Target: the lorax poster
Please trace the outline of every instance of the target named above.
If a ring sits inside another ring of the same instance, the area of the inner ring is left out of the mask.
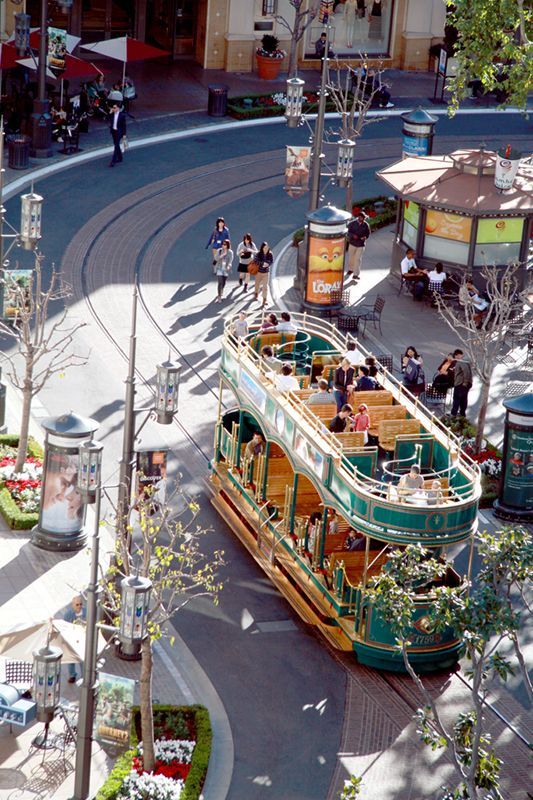
[[[345,247],[345,240],[344,236],[327,239],[315,237],[311,232],[309,235],[308,272],[306,292],[306,300],[310,303],[326,305],[331,303],[331,291],[342,291]]]

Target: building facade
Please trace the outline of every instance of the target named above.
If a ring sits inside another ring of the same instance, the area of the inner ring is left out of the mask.
[[[255,70],[255,51],[263,35],[270,32],[279,37],[283,49],[289,49],[289,34],[275,16],[284,16],[291,24],[295,13],[288,0],[73,0],[71,7],[49,0],[49,16],[54,26],[66,28],[86,42],[128,34],[168,49],[175,58],[191,58],[206,69],[221,69],[230,72],[251,72]],[[356,62],[363,56],[371,60],[382,61],[385,67],[426,70],[430,64],[429,47],[442,40],[445,16],[445,0],[303,0],[306,5],[319,11],[329,8],[332,27],[332,48],[340,58]],[[32,25],[38,25],[40,0],[5,0],[0,5],[2,12],[1,26],[3,34],[9,35],[13,28],[13,14],[25,10],[32,16]],[[314,44],[322,29],[319,13],[298,45],[299,68],[314,68],[318,65]]]

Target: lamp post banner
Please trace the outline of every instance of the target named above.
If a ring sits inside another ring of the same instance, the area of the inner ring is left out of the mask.
[[[112,745],[119,749],[128,749],[130,742],[131,719],[135,684],[134,680],[111,674],[99,673],[99,681],[98,696],[95,715],[94,739],[105,745]]]
[[[76,534],[83,530],[86,508],[77,485],[78,473],[78,447],[63,447],[47,442],[40,511],[39,528],[44,531],[57,534]]]
[[[308,268],[306,294],[306,301],[313,304],[326,305],[331,304],[331,293],[342,291],[345,247],[345,234],[331,238],[324,238],[314,235],[310,225],[309,235]]]
[[[16,320],[21,310],[21,304],[25,303],[30,291],[30,284],[33,273],[32,269],[21,269],[9,270],[5,269],[3,272],[3,291],[1,295],[3,302],[0,310],[2,319],[7,320],[12,322]]]
[[[67,53],[67,34],[66,30],[53,27],[48,27],[48,66],[58,69],[65,69],[65,57]]]
[[[309,191],[310,163],[310,158],[311,152],[310,147],[291,146],[287,146],[285,177],[285,190],[290,197],[299,197],[305,192]]]
[[[140,499],[150,497],[154,505],[161,505],[165,503],[167,471],[167,450],[143,450],[137,452],[137,497]]]

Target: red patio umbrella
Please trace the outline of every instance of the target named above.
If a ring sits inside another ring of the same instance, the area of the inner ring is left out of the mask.
[[[17,66],[17,60],[19,56],[17,49],[9,43],[2,43],[0,46],[0,70],[9,69]]]
[[[131,37],[125,36],[80,46],[84,49],[107,56],[113,59],[123,62],[123,75],[122,80],[124,84],[126,65],[128,62],[162,57],[170,54],[169,52],[152,46]]]

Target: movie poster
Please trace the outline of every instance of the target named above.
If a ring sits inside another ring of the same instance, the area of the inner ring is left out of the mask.
[[[99,673],[98,697],[95,714],[94,731],[94,739],[105,745],[112,745],[121,749],[128,749],[130,741],[131,718],[135,684],[134,680],[120,676],[103,673]]]
[[[306,301],[315,304],[326,305],[331,303],[331,292],[338,292],[342,290],[345,250],[345,236],[341,235],[334,238],[320,238],[309,232],[308,271],[306,293]]]
[[[3,303],[1,313],[4,320],[15,321],[19,315],[22,307],[28,307],[29,301],[29,294],[31,290],[31,278],[34,270],[29,269],[17,269],[13,270],[3,269]]]
[[[65,57],[67,53],[67,34],[66,30],[56,28],[52,27],[48,27],[48,66],[58,69],[65,69]]]
[[[39,528],[51,533],[63,533],[72,534],[80,532],[83,528],[85,517],[85,505],[78,487],[78,447],[67,448],[47,443],[40,512]]]
[[[150,449],[137,452],[137,494],[138,498],[146,497],[150,496],[154,511],[165,503],[166,495],[167,471],[167,450],[154,450]]]
[[[286,164],[285,173],[285,190],[290,197],[299,197],[309,189],[310,161],[311,149],[307,146],[303,147],[297,146],[287,146]]]

